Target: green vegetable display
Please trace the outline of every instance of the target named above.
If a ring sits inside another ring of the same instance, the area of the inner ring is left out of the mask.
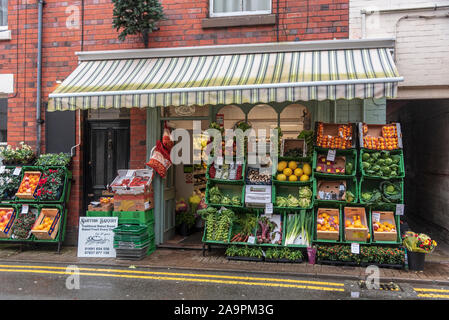
[[[240,246],[231,246],[229,247],[228,247],[225,254],[229,257],[240,257],[261,258],[265,255],[262,249],[257,247]]]
[[[232,196],[224,195],[222,193],[217,186],[214,186],[210,188],[209,193],[209,202],[212,204],[230,205],[239,206],[243,203],[242,202],[241,196],[236,195]]]
[[[289,248],[281,248],[283,249],[275,248],[270,248],[265,251],[265,258],[267,259],[276,260],[287,259],[285,260],[295,261],[302,260],[303,256],[301,251],[299,250],[293,250]]]
[[[205,241],[216,241],[227,242],[228,240],[229,230],[232,224],[235,219],[235,215],[233,211],[224,208],[220,210],[213,208],[209,207],[206,209],[198,210],[197,213],[206,221],[205,228]]]
[[[298,193],[298,197],[290,193],[287,197],[283,196],[277,196],[275,201],[275,205],[278,207],[291,208],[297,207],[302,208],[307,208],[311,206],[313,193],[311,188],[307,186],[302,186],[304,187],[300,187]]]
[[[361,193],[361,198],[366,204],[371,205],[381,205],[387,203],[400,203],[402,196],[402,191],[400,182],[381,181],[379,184],[378,188],[375,188],[371,191],[365,191]]]
[[[286,226],[285,241],[285,245],[301,245],[308,246],[311,244],[311,240],[313,216],[304,212],[299,213],[301,214],[290,214],[286,216],[285,224]]]
[[[13,169],[5,169],[5,171],[1,174],[0,175],[0,199],[10,200],[14,199],[16,193],[20,185],[21,179],[21,175],[13,175]]]
[[[362,168],[364,172],[367,176],[373,176],[390,178],[399,176],[401,173],[400,165],[401,157],[400,155],[393,155],[388,151],[383,151],[370,153],[364,150],[362,157]]]

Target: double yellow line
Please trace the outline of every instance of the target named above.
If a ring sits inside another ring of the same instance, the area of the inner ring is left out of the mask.
[[[311,290],[331,291],[344,292],[344,283],[287,279],[243,276],[232,276],[212,274],[179,273],[171,272],[163,272],[100,268],[87,268],[81,267],[76,270],[80,276],[87,276],[106,277],[136,279],[161,280],[191,282],[255,286],[293,288]],[[5,265],[0,265],[0,272],[34,273],[35,274],[73,275],[73,269],[67,269],[67,267],[49,266]]]
[[[414,291],[417,292],[423,292],[417,294],[417,297],[424,298],[434,298],[449,299],[449,294],[441,294],[444,293],[449,293],[449,290],[443,289],[420,288],[414,288]]]

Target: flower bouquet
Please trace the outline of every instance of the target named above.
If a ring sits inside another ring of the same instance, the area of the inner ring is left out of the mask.
[[[420,234],[411,231],[407,231],[403,239],[403,244],[407,251],[408,264],[410,270],[415,270],[420,271],[424,269],[425,255],[429,253],[433,252],[437,245],[436,241],[431,239],[428,235],[422,233]]]

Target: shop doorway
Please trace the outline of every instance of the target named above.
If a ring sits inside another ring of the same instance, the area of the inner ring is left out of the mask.
[[[117,170],[129,168],[130,152],[130,124],[128,119],[112,120],[89,120],[87,128],[88,143],[86,159],[87,163],[86,170],[86,181],[87,195],[86,203],[99,199],[104,193],[117,174]]]

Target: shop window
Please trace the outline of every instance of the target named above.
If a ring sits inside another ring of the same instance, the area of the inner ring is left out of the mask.
[[[7,27],[8,23],[7,15],[8,11],[8,1],[6,0],[0,0],[0,30],[5,29],[1,27]]]
[[[210,16],[213,17],[228,16],[243,15],[266,14],[271,14],[271,0],[210,0]]]
[[[283,135],[283,138],[296,138],[302,130],[309,130],[311,125],[310,113],[306,107],[302,105],[298,104],[291,104],[283,109],[280,115],[280,124]]]
[[[6,143],[7,141],[7,99],[0,99],[0,145]]]
[[[271,106],[262,104],[261,105],[257,105],[252,108],[248,114],[248,122],[257,133],[259,129],[265,129],[268,137],[271,128],[272,130],[278,126],[278,115],[276,111]]]

